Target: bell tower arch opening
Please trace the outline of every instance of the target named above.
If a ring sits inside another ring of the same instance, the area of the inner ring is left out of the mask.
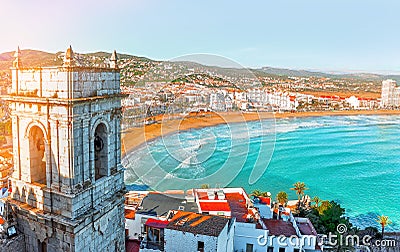
[[[94,167],[95,175],[95,180],[96,180],[108,175],[109,162],[108,161],[108,137],[107,128],[105,124],[104,123],[100,123],[96,128],[94,134],[94,140],[93,145],[95,161]]]
[[[33,126],[29,132],[29,153],[30,169],[30,173],[31,183],[46,184],[46,154],[45,139],[43,131],[37,126]]]

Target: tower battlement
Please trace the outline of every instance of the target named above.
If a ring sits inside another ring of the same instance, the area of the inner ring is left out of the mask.
[[[10,92],[10,96],[15,96],[39,98],[77,99],[93,97],[111,96],[120,94],[120,86],[119,84],[120,74],[118,69],[106,68],[72,67],[41,67],[39,68],[12,68],[12,84]]]

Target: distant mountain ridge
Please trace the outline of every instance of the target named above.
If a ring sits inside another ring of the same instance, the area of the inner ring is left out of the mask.
[[[300,70],[296,70],[281,68],[264,67],[257,69],[249,69],[256,74],[263,74],[279,76],[306,77],[321,77],[339,79],[351,79],[371,81],[378,81],[390,78],[390,79],[394,79],[400,82],[400,75],[384,75],[369,73],[357,73],[341,74],[327,73],[316,71]],[[65,52],[50,53],[37,50],[21,50],[22,54],[21,59],[24,67],[54,66],[62,66],[62,57],[59,57]],[[14,52],[6,52],[0,54],[0,71],[8,71],[12,65]],[[94,57],[98,60],[109,58],[111,53],[99,51],[101,52],[85,53],[77,53],[89,60]],[[132,59],[138,61],[154,61],[148,58],[130,55],[128,54],[118,54],[119,59]]]
[[[394,79],[400,82],[400,75],[385,75],[370,73],[344,73],[338,74],[332,73],[328,73],[316,71],[300,70],[294,70],[281,68],[263,67],[259,70],[269,74],[281,76],[304,77],[320,77],[340,79],[351,79],[366,80],[370,80],[377,81],[375,80]]]
[[[56,66],[62,66],[62,57],[59,57],[65,53],[63,52],[50,53],[37,50],[32,50],[29,49],[25,50],[21,50],[21,60],[24,67],[33,67]],[[10,52],[0,53],[0,71],[4,71],[9,69],[11,67],[14,60],[14,51]],[[95,52],[93,53],[78,53],[76,54],[81,55],[88,59],[92,57],[99,58],[109,58],[111,55],[111,53],[105,52]],[[141,61],[151,61],[150,59],[143,57],[139,57],[131,55],[117,53],[119,59],[127,59],[125,58],[135,59]]]

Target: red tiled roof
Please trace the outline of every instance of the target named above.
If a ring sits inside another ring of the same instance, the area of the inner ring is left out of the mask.
[[[228,202],[224,201],[219,202],[217,201],[207,202],[209,201],[201,201],[199,202],[201,211],[207,211],[205,212],[214,211],[229,211],[231,210],[229,206]]]
[[[294,235],[297,235],[296,231],[293,226],[291,222],[281,220],[273,219],[262,219],[267,228],[270,232],[271,235],[280,236],[278,235],[283,235],[287,237]]]
[[[219,216],[198,214],[190,212],[177,211],[177,212],[174,216],[170,221],[166,228],[167,229],[178,230],[184,232],[188,232],[194,234],[201,234],[209,236],[213,236],[218,237],[221,232],[230,221],[230,219],[223,217]]]
[[[147,226],[157,228],[164,228],[168,225],[169,221],[168,221],[153,219],[151,219],[151,218],[147,220],[145,224]]]
[[[314,228],[311,223],[305,222],[307,223],[297,222],[297,224],[299,228],[301,234],[306,235],[313,235],[317,236],[317,234]]]
[[[225,196],[228,202],[231,209],[231,216],[236,218],[236,221],[241,222],[246,222],[247,218],[248,212],[246,205],[246,200],[245,198],[242,194],[238,193],[225,193]]]

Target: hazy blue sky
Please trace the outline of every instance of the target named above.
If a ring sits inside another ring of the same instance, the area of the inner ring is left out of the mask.
[[[270,66],[304,69],[313,69],[347,71],[379,71],[400,72],[400,0],[309,0],[239,1],[207,0],[198,1],[182,0],[108,0],[52,1],[34,0],[3,0],[0,4],[1,33],[0,38],[0,52],[15,50],[16,46],[20,45],[22,49],[37,49],[54,52],[66,49],[70,43],[77,52],[109,51],[113,50],[158,59],[168,59],[191,53],[207,53],[216,54],[230,58],[245,66],[253,67]]]

